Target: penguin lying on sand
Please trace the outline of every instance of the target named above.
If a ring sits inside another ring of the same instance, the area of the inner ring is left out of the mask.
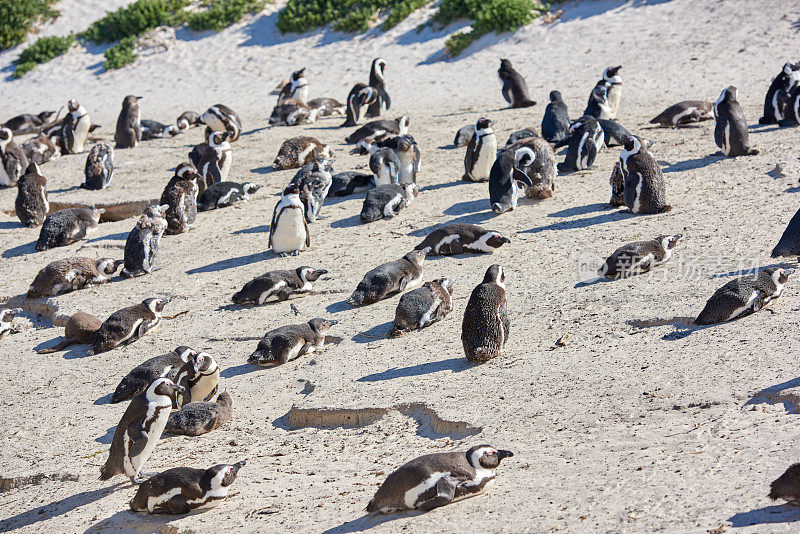
[[[367,272],[348,301],[351,306],[361,306],[375,303],[392,295],[416,287],[421,284],[423,273],[423,265],[425,257],[425,251],[415,250],[407,254],[398,260],[385,263]]]
[[[180,435],[198,436],[207,433],[220,427],[230,420],[233,412],[232,397],[224,390],[215,401],[205,401],[191,402],[182,406],[180,410],[171,414],[164,430],[169,434]]]
[[[780,268],[766,267],[754,275],[747,275],[730,281],[723,286],[714,293],[695,321],[696,325],[707,325],[721,323],[743,317],[757,312],[782,295],[786,283],[791,272]]]
[[[598,274],[610,279],[623,278],[648,272],[654,267],[664,264],[671,258],[672,250],[682,237],[682,233],[674,235],[660,235],[649,241],[639,241],[627,244],[619,248],[608,258],[600,269]]]
[[[323,275],[329,272],[323,269],[314,269],[305,265],[294,270],[283,270],[271,271],[257,277],[245,284],[243,288],[232,296],[233,302],[237,304],[251,304],[262,305],[268,300],[274,298],[278,301],[284,301],[294,296],[302,296],[312,291],[313,287],[312,283],[316,281]]]
[[[426,282],[423,286],[408,292],[401,296],[396,309],[393,326],[388,335],[393,338],[411,331],[423,328],[442,319],[452,311],[452,298],[454,281],[446,278],[442,278],[430,282]]]
[[[304,324],[290,325],[278,328],[266,333],[259,343],[256,350],[249,356],[248,363],[266,366],[280,365],[306,354],[312,353],[322,347],[325,341],[325,333],[339,321],[316,318]]]
[[[134,342],[155,329],[161,321],[161,313],[170,299],[152,298],[147,298],[139,304],[120,309],[109,316],[103,323],[96,333],[91,347],[86,355],[94,355],[109,351],[116,347]]]

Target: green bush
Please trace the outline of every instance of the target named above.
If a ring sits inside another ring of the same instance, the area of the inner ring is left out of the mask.
[[[262,10],[266,4],[266,0],[207,0],[203,3],[208,9],[187,15],[186,21],[191,29],[196,31],[209,30],[220,31],[239,21],[248,13],[256,13]]]
[[[111,47],[104,52],[105,61],[104,66],[106,70],[118,69],[133,62],[139,56],[133,51],[138,37],[132,36],[124,38],[117,44]]]
[[[56,57],[60,56],[67,51],[74,42],[74,34],[64,37],[43,37],[38,39],[29,47],[22,51],[18,58],[13,62],[16,70],[12,77],[19,78],[34,68],[39,64],[45,63]]]
[[[58,0],[0,0],[0,50],[5,50],[24,41],[32,25],[40,18],[54,18],[58,16],[58,12],[51,7]]]
[[[320,26],[331,24],[335,30],[347,32],[363,32],[368,29],[370,20],[378,13],[382,11],[388,13],[388,17],[382,26],[384,30],[390,29],[403,20],[415,10],[431,2],[431,0],[290,0],[279,14],[277,26],[282,33],[296,32],[301,33]]]
[[[189,0],[137,0],[136,2],[107,14],[102,18],[94,22],[80,36],[84,39],[96,43],[108,43],[139,35],[158,26],[175,24],[181,20],[183,8],[189,4]]]

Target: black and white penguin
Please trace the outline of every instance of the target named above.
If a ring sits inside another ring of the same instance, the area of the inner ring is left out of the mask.
[[[205,157],[206,152],[211,151],[211,149],[205,141],[194,146],[190,152],[188,153],[188,157],[193,166],[197,169],[200,169],[201,162]],[[205,188],[205,184],[202,180],[200,190],[201,194]]]
[[[93,342],[95,334],[102,324],[102,321],[93,315],[79,311],[70,316],[65,325],[64,335],[64,339],[55,346],[37,351],[40,354],[46,354],[60,351],[74,344],[84,344],[88,345]]]
[[[225,131],[214,131],[207,137],[208,149],[203,151],[201,159],[197,168],[202,177],[207,187],[227,180],[233,160],[231,146],[228,140],[230,136],[229,132]]]
[[[530,98],[527,84],[525,80],[512,66],[510,60],[506,59],[502,59],[498,73],[501,85],[501,92],[504,99],[510,104],[512,108],[520,108],[533,106],[537,103]]]
[[[0,309],[0,340],[12,334],[17,332],[17,327],[13,323],[13,319],[18,315],[24,311],[20,308],[16,308],[12,309]]]
[[[541,129],[542,137],[549,142],[554,143],[560,142],[568,137],[570,123],[567,106],[563,100],[560,91],[551,91],[549,97],[550,101],[546,106],[541,125]]]
[[[215,359],[209,353],[202,352],[189,355],[189,360],[178,372],[176,383],[183,387],[184,391],[178,398],[178,407],[182,406],[191,402],[208,401],[216,395],[220,374],[220,369]]]
[[[781,499],[794,504],[800,503],[800,463],[795,463],[790,466],[783,474],[771,483],[768,497],[773,500]]]
[[[660,235],[651,240],[628,243],[617,249],[605,262],[598,272],[599,276],[603,276],[610,279],[626,278],[635,275],[645,273],[658,266],[667,263],[671,257],[673,249],[681,238],[682,234],[674,235]]]
[[[467,146],[464,163],[465,171],[462,180],[466,181],[477,182],[488,181],[492,167],[497,157],[497,141],[496,136],[492,128],[492,120],[485,118],[480,118],[477,122],[474,128],[474,134]]]
[[[384,145],[394,150],[400,163],[399,180],[401,184],[406,183],[417,183],[417,175],[419,171],[421,154],[416,142],[412,136],[406,134],[385,140]]]
[[[311,108],[310,106],[295,99],[288,99],[279,104],[274,107],[268,121],[271,126],[279,126],[281,125],[292,126],[300,124],[307,124],[316,122],[319,112],[319,108]]]
[[[626,139],[632,135],[622,126],[618,122],[608,119],[598,119],[598,123],[603,131],[603,144],[607,147],[620,146],[624,145]]]
[[[564,162],[558,164],[558,170],[565,173],[580,171],[589,168],[593,165],[598,152],[604,143],[604,133],[598,121],[594,117],[586,115],[571,125],[569,137],[556,144],[556,148],[568,143],[568,148]]]
[[[328,193],[329,197],[347,196],[365,191],[376,186],[374,174],[368,173],[364,173],[356,171],[346,171],[332,175],[332,183]]]
[[[226,181],[214,184],[203,191],[199,196],[197,202],[197,207],[198,211],[207,211],[219,208],[230,206],[238,202],[245,202],[249,200],[250,196],[260,189],[260,185],[251,182],[239,183]]]
[[[149,359],[135,367],[122,378],[111,397],[111,403],[119,403],[130,399],[144,392],[153,381],[161,377],[167,378],[175,382],[179,372],[183,367],[198,352],[187,346],[179,346],[172,351]]]
[[[44,220],[36,246],[36,251],[42,251],[52,248],[72,244],[82,239],[97,229],[101,215],[106,212],[104,208],[69,208],[50,213]]]
[[[281,198],[275,206],[271,223],[268,245],[275,253],[281,256],[296,255],[310,246],[310,235],[305,215],[305,209],[300,197],[300,189],[295,185],[290,185],[285,189]]]
[[[347,127],[356,126],[360,118],[361,112],[364,106],[369,106],[378,101],[380,97],[377,89],[366,84],[362,83],[357,83],[351,90],[347,97],[346,120],[340,127]]]
[[[130,503],[131,510],[135,512],[185,514],[195,510],[204,510],[215,507],[227,497],[230,485],[234,482],[240,468],[245,465],[245,460],[234,464],[219,464],[205,470],[186,467],[173,468],[154,475],[142,483]]]
[[[498,248],[511,241],[498,232],[484,229],[478,226],[467,223],[451,223],[431,232],[415,249],[424,251],[428,256],[447,255],[453,255],[465,253],[492,253]]]
[[[383,218],[393,218],[402,210],[409,206],[418,193],[416,185],[412,183],[392,183],[379,185],[368,191],[363,202],[360,218],[362,223],[367,223],[374,222]]]
[[[520,130],[515,131],[510,134],[504,147],[505,148],[518,142],[522,141],[522,140],[540,136],[539,135],[534,128],[525,128]]]
[[[489,180],[490,207],[494,212],[499,214],[516,209],[519,195],[518,181],[532,188],[533,182],[520,168],[530,165],[535,159],[535,152],[526,146],[513,151],[507,150],[500,153],[491,169]]]
[[[772,258],[787,257],[795,257],[800,258],[800,210],[798,210],[792,218],[787,226],[778,243],[774,248],[771,254]]]
[[[53,111],[45,111],[38,114],[22,114],[14,117],[3,123],[0,127],[7,128],[11,130],[14,135],[22,135],[30,133],[37,133],[41,127],[45,126],[52,116],[57,113]]]
[[[205,401],[191,402],[182,406],[180,410],[171,414],[164,430],[171,435],[180,435],[199,436],[221,427],[231,419],[233,414],[233,404],[231,396],[225,390],[217,396],[216,401]]]
[[[117,121],[115,135],[115,148],[135,148],[142,139],[142,131],[140,113],[138,102],[142,97],[129,95],[124,98],[121,111]]]
[[[471,448],[465,452],[457,451],[424,455],[408,462],[390,474],[379,488],[365,509],[369,513],[390,513],[413,509],[427,511],[449,504],[455,500],[476,495],[486,490],[494,484],[496,469],[504,458],[513,457],[513,452],[505,450],[499,450],[487,445],[479,445]]]
[[[117,310],[106,319],[96,333],[91,347],[86,355],[93,355],[107,352],[121,345],[126,345],[135,341],[152,331],[160,324],[162,311],[170,299],[156,298],[148,298],[138,304]]]
[[[373,118],[381,115],[383,111],[388,111],[391,107],[391,100],[386,89],[385,78],[385,73],[387,62],[382,58],[377,58],[372,61],[369,78],[369,86],[373,88],[377,91],[377,98],[370,103],[367,109],[366,118]]]
[[[140,475],[141,470],[160,439],[172,408],[176,402],[176,395],[181,391],[180,387],[167,378],[156,378],[145,391],[132,399],[116,428],[108,458],[100,470],[100,480],[107,480],[118,474],[124,474],[130,478],[132,483],[139,484],[145,480]]]
[[[166,234],[171,235],[179,234],[194,228],[194,224],[197,214],[197,199],[199,188],[198,183],[203,180],[191,164],[185,163],[177,167],[175,175],[165,187],[159,202],[161,206],[167,205],[164,215],[167,223]]]
[[[613,115],[609,101],[608,92],[611,88],[611,84],[604,80],[599,80],[591,93],[585,110],[583,115],[593,117],[596,119],[611,119]]]
[[[534,152],[535,156],[534,160],[528,159],[518,168],[531,180],[532,186],[524,185],[525,196],[532,199],[541,200],[553,197],[555,188],[555,183],[558,173],[555,153],[551,144],[541,137],[528,137],[504,148],[503,151],[515,152],[521,148],[529,148]]]
[[[400,184],[400,175],[401,163],[395,151],[389,148],[379,148],[370,155],[369,166],[374,175],[373,180],[376,186],[395,184]]]
[[[186,111],[179,116],[176,120],[176,124],[180,130],[185,130],[191,127],[199,126],[203,124],[199,113],[192,111]]]
[[[464,126],[457,131],[453,143],[454,146],[457,147],[467,146],[472,139],[475,134],[475,125],[469,124]]]
[[[103,258],[95,259],[83,257],[73,257],[57,260],[52,262],[38,272],[25,297],[29,299],[54,296],[91,286],[107,283],[122,263],[111,258]]]
[[[69,112],[62,121],[60,125],[59,141],[62,154],[76,154],[84,151],[88,135],[92,127],[91,119],[86,109],[76,100],[74,98],[68,102],[68,108]]]
[[[503,351],[509,335],[510,322],[507,312],[507,303],[504,269],[499,265],[493,264],[486,272],[482,283],[475,287],[467,304],[462,324],[462,342],[466,358],[471,361],[482,363],[499,356]]]
[[[167,227],[167,222],[164,216],[168,207],[167,205],[154,206],[147,208],[127,237],[124,252],[124,266],[120,274],[124,279],[152,273],[155,260],[158,253],[161,238]]]
[[[611,197],[609,203],[610,207],[618,207],[625,206],[624,189],[625,179],[621,167],[621,161],[618,160],[613,167],[609,180],[611,188]]]
[[[178,125],[168,125],[152,120],[140,120],[141,140],[151,140],[155,139],[173,137],[183,132]]]
[[[348,300],[349,304],[353,306],[360,306],[374,303],[406,290],[416,288],[422,283],[425,252],[421,250],[415,250],[408,253],[398,260],[382,264],[366,273],[354,292]]]
[[[301,168],[292,179],[291,184],[297,185],[300,192],[300,197],[305,209],[305,215],[307,223],[312,223],[316,221],[321,211],[325,199],[332,184],[332,169],[333,160],[327,159],[320,159]]]
[[[306,266],[302,266],[292,270],[284,270],[270,271],[255,278],[244,285],[242,289],[235,293],[232,297],[232,301],[237,304],[250,304],[261,305],[273,298],[278,302],[294,297],[308,295],[313,289],[313,283],[329,271],[322,269],[316,269]]]
[[[773,80],[765,96],[764,109],[764,114],[759,120],[759,124],[773,124],[778,123],[785,118],[785,114],[788,98],[793,88],[800,85],[800,62],[793,64],[787,61],[779,74]]]
[[[781,296],[790,274],[787,270],[772,267],[768,267],[759,271],[757,275],[748,275],[729,281],[713,294],[695,321],[696,325],[707,325],[721,323],[739,318],[757,312],[774,300]]]
[[[404,115],[393,120],[386,119],[384,120],[377,120],[369,122],[360,127],[344,140],[349,144],[353,144],[357,143],[363,139],[369,138],[376,142],[381,141],[393,135],[406,135],[408,132],[408,127],[410,120],[408,116]]]
[[[325,341],[325,333],[339,321],[329,319],[315,318],[303,324],[283,326],[267,332],[260,341],[256,350],[248,357],[248,363],[264,366],[273,366],[280,365],[299,357],[314,352],[322,347]]]
[[[6,128],[0,128],[0,186],[7,187],[11,187],[17,184],[17,183],[28,167],[29,163],[24,151],[13,141],[13,135],[10,129]]]
[[[790,93],[786,105],[783,119],[778,124],[782,127],[800,125],[800,83],[798,83]]]
[[[324,144],[315,138],[306,136],[302,136],[289,139],[283,142],[273,163],[274,170],[282,170],[296,168],[300,168],[321,158],[331,159],[331,151],[329,146]]]
[[[113,177],[114,169],[114,165],[113,161],[114,151],[110,144],[104,143],[99,143],[92,148],[87,158],[84,170],[85,182],[79,187],[92,190],[100,190],[108,187]]]
[[[19,179],[15,207],[16,215],[24,226],[33,227],[43,224],[45,218],[49,212],[49,206],[46,189],[47,183],[46,178],[42,175],[38,165],[34,163],[30,163],[24,175]]]
[[[704,101],[681,101],[667,108],[658,115],[649,121],[652,124],[658,124],[665,127],[670,127],[674,128],[678,126],[713,119],[713,109],[714,105],[710,102]]]
[[[284,85],[279,94],[277,102],[280,106],[286,99],[295,99],[305,104],[308,102],[308,81],[304,75],[305,67],[292,73],[288,83]]]
[[[714,139],[717,146],[721,148],[724,155],[730,157],[734,157],[746,155],[757,155],[759,151],[750,147],[749,136],[746,119],[743,111],[737,99],[738,91],[736,87],[729,85],[721,94],[714,107],[715,128],[714,133]]]
[[[397,337],[411,331],[423,328],[442,319],[452,311],[453,280],[446,278],[441,278],[426,283],[421,287],[408,292],[401,296],[396,309],[392,330],[387,334],[391,337]]]
[[[242,132],[242,123],[237,113],[225,105],[219,104],[215,104],[202,114],[200,118],[201,122],[207,125],[206,133],[206,137],[212,133],[218,131],[225,131],[229,133],[228,142],[234,142],[238,140]]]
[[[619,72],[623,66],[616,66],[614,67],[607,67],[603,73],[603,80],[609,84],[607,91],[607,99],[610,110],[610,117],[597,117],[603,119],[607,118],[612,120],[615,119],[618,113],[622,92],[622,84],[623,82]]]
[[[659,164],[648,150],[646,141],[631,135],[626,141],[623,149],[620,154],[620,168],[624,181],[624,198],[626,206],[635,214],[654,214],[666,212],[672,209],[666,202],[665,180]]]
[[[29,162],[35,163],[41,165],[51,160],[60,156],[60,148],[44,134],[39,134],[38,136],[30,139],[21,145],[22,150]]]

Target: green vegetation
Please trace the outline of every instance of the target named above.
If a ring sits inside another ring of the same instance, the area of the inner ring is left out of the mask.
[[[205,0],[202,4],[206,9],[199,12],[187,14],[186,21],[191,29],[197,31],[209,30],[220,31],[239,21],[248,13],[256,13],[260,11],[265,7],[267,0]]]
[[[182,10],[189,4],[189,0],[138,0],[133,3],[109,13],[89,26],[80,36],[84,40],[96,43],[108,43],[143,34],[149,30],[162,25],[174,25],[181,22]]]
[[[58,0],[0,0],[0,50],[5,50],[24,41],[32,25],[41,18],[56,18],[59,12],[51,8]]]
[[[133,62],[138,56],[134,51],[134,49],[137,38],[132,36],[123,38],[119,43],[107,49],[104,53],[105,58],[104,67],[107,70],[117,69]]]
[[[32,70],[39,64],[45,63],[56,57],[66,52],[74,42],[74,35],[71,34],[65,37],[44,37],[40,38],[29,47],[23,51],[17,59],[13,62],[16,70],[12,77],[19,78],[28,72]]]

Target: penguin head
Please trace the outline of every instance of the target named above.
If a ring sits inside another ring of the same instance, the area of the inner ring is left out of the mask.
[[[328,271],[323,269],[314,269],[307,266],[303,266],[296,269],[296,272],[299,278],[304,281],[313,282],[319,279],[323,275],[328,273]]]
[[[193,364],[193,368],[195,375],[198,374],[212,372],[217,368],[216,362],[210,354],[203,352],[195,354],[192,358]]]
[[[4,147],[8,142],[10,142],[13,137],[12,131],[8,128],[0,128],[0,147]]]
[[[729,86],[723,90],[717,102],[717,104],[724,102],[731,102],[738,101],[738,89],[734,86]]]
[[[294,82],[304,77],[304,75],[305,67],[292,73],[292,81]]]
[[[173,352],[176,355],[184,362],[188,363],[194,356],[198,354],[195,350],[188,346],[179,346],[174,349]]]
[[[618,74],[622,67],[621,64],[620,66],[608,67],[604,70],[603,77],[604,80],[610,83],[620,83],[622,82],[621,78]]]
[[[110,275],[114,274],[118,268],[122,264],[124,260],[115,260],[111,258],[101,258],[96,260],[96,267],[99,273]]]
[[[296,183],[290,183],[284,190],[282,194],[284,195],[282,196],[293,195],[299,195],[301,191],[299,185]]]
[[[180,130],[184,130],[189,128],[189,121],[185,118],[179,118],[177,121],[177,125],[179,129]]]
[[[678,243],[678,241],[684,236],[681,234],[677,234],[673,235],[662,235],[655,238],[655,240],[659,242],[664,250],[669,250],[674,248]]]
[[[560,92],[558,91],[551,91],[549,95],[549,98],[551,102],[555,102],[560,101],[562,100],[562,96]]]
[[[143,303],[146,306],[155,314],[161,313],[166,305],[171,299],[165,298],[149,298],[143,301]]]
[[[509,238],[504,237],[503,235],[498,232],[492,232],[487,239],[486,242],[487,245],[495,249],[503,245],[511,242]]]
[[[785,269],[772,267],[763,269],[765,273],[767,273],[776,285],[781,285],[785,284],[788,280],[790,275],[792,274],[792,270]]]
[[[520,147],[515,152],[515,166],[518,168],[525,168],[529,166],[534,162],[536,158],[536,154],[531,148],[527,147]]]
[[[629,155],[638,154],[642,148],[642,144],[639,138],[633,135],[629,135],[624,138],[624,145],[623,143],[624,151]]]
[[[177,166],[175,171],[175,175],[183,179],[187,174],[192,172],[196,174],[197,170],[194,165],[190,162],[184,162]]]
[[[384,78],[385,71],[387,64],[384,58],[376,58],[373,62],[373,71],[380,80]]]
[[[487,118],[482,117],[478,119],[478,120],[475,127],[476,131],[485,130],[490,128],[494,125],[493,124],[491,120]]]
[[[315,318],[307,322],[313,331],[320,334],[324,334],[326,332],[334,325],[338,324],[338,321],[329,319]]]
[[[513,452],[506,450],[499,450],[487,445],[479,445],[471,448],[466,453],[467,459],[470,465],[477,470],[484,469],[495,469],[503,459],[514,456]]]
[[[405,255],[404,258],[413,264],[419,267],[422,266],[426,256],[426,252],[423,250],[414,250]]]
[[[511,62],[507,59],[501,59],[500,69],[501,71],[505,71],[513,69]]]
[[[239,469],[245,465],[246,461],[243,460],[235,464],[219,464],[207,469],[201,478],[200,487],[207,490],[214,491],[229,486],[235,481]]]
[[[398,126],[400,135],[404,135],[407,134],[410,121],[410,115],[404,115],[396,119]]]
[[[242,184],[242,187],[244,191],[247,195],[253,194],[259,190],[262,186],[251,182],[247,182]]]
[[[223,132],[219,131],[209,133],[208,143],[212,148],[222,146],[227,140],[231,134],[228,130]]]
[[[186,391],[184,387],[176,384],[168,378],[161,377],[154,380],[150,385],[146,391],[146,399],[150,402],[155,401],[158,396],[165,396],[171,398],[174,407],[176,404],[177,393]]]
[[[503,267],[498,264],[492,264],[487,270],[484,277],[483,283],[493,283],[505,289],[505,276]]]

